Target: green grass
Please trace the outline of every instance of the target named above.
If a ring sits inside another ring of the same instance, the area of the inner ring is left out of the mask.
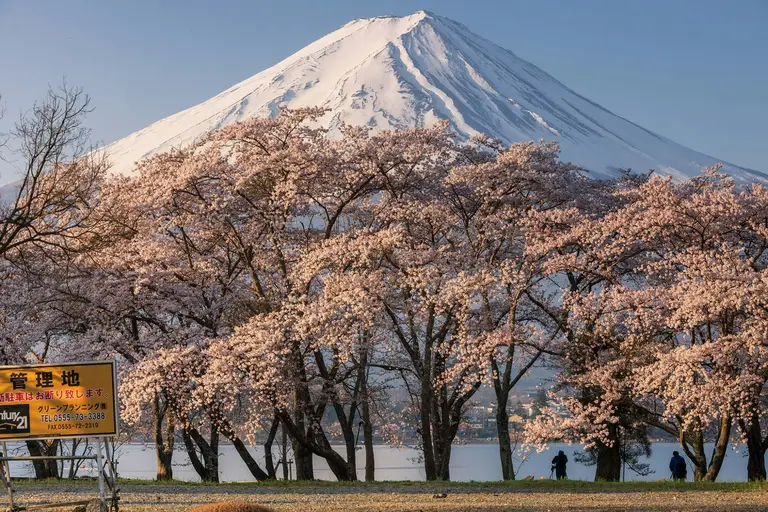
[[[369,492],[383,491],[392,492],[440,492],[445,491],[464,492],[491,490],[499,492],[571,492],[578,493],[611,492],[693,491],[748,492],[768,491],[768,482],[676,482],[670,481],[654,482],[596,482],[577,480],[556,481],[552,480],[526,480],[486,482],[400,481],[360,482],[304,481],[282,481],[224,483],[218,484],[180,481],[176,480],[160,482],[152,480],[122,479],[117,481],[122,485],[154,487],[169,486],[194,487],[214,487],[222,486],[242,488],[266,488],[300,492],[323,489],[334,489],[342,492],[346,488],[356,491]],[[45,485],[68,486],[93,486],[96,482],[92,479],[78,479],[73,481],[65,480],[15,480],[13,485],[21,487]]]

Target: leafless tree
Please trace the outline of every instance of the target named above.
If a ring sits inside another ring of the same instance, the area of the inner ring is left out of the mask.
[[[0,266],[16,268],[23,275],[29,287],[44,286],[40,277],[63,267],[60,263],[90,245],[90,241],[99,239],[98,223],[95,207],[98,190],[106,173],[107,165],[104,156],[89,146],[90,131],[83,124],[85,116],[91,111],[89,98],[81,88],[70,87],[64,82],[58,89],[50,88],[45,98],[23,114],[9,133],[0,134],[0,149],[21,167],[21,180],[5,187],[0,210]],[[49,441],[27,441],[27,448],[31,455],[57,455],[59,440]],[[58,464],[54,461],[35,461],[34,467],[37,478],[59,478]],[[11,286],[7,282],[0,281],[0,286]]]
[[[65,83],[57,89],[50,88],[46,97],[21,116],[10,133],[0,139],[6,150],[14,152],[14,160],[20,162],[22,167],[21,180],[12,185],[14,189],[10,199],[0,206],[0,255],[7,259],[17,250],[30,244],[44,249],[53,248],[76,250],[80,242],[92,234],[89,228],[96,193],[107,168],[105,156],[89,147],[90,132],[83,124],[85,116],[91,111],[89,98],[81,88],[70,87]]]

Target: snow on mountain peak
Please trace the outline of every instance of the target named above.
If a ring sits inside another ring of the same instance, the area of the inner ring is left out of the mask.
[[[679,179],[698,174],[702,167],[713,165],[718,160],[672,142],[614,114],[574,92],[536,66],[472,32],[462,24],[425,10],[403,17],[388,16],[354,20],[314,42],[280,62],[200,104],[159,121],[106,147],[116,172],[130,173],[139,159],[191,141],[219,127],[253,116],[276,115],[282,105],[293,108],[319,106],[330,109],[323,121],[331,130],[341,124],[367,125],[376,130],[429,125],[439,119],[446,119],[462,137],[482,132],[508,142],[547,139],[560,141],[563,159],[579,164],[598,177],[615,175],[621,167],[643,172],[651,168]],[[741,182],[768,181],[767,174],[727,164],[724,170]]]

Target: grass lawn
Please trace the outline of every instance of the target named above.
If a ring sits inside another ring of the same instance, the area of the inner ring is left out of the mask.
[[[754,483],[705,483],[637,482],[618,483],[575,481],[561,481],[469,482],[361,482],[349,483],[327,482],[284,482],[213,484],[135,480],[120,480],[120,510],[130,512],[161,511],[185,511],[193,506],[216,501],[241,500],[261,503],[278,511],[310,512],[395,511],[399,512],[434,511],[612,511],[616,510],[651,511],[768,511],[768,484]],[[17,482],[16,504],[28,505],[57,501],[73,501],[97,496],[96,481],[81,480],[77,481]]]

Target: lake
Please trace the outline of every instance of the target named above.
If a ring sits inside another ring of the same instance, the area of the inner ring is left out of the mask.
[[[454,446],[451,464],[451,478],[455,481],[496,481],[502,479],[497,444],[468,444]],[[552,444],[542,453],[530,452],[522,463],[518,459],[515,464],[518,479],[532,474],[536,479],[550,477],[550,462],[561,448],[569,458],[568,475],[571,479],[590,480],[594,479],[594,466],[590,467],[575,462],[573,452],[581,449],[579,445]],[[424,480],[425,476],[418,459],[418,452],[412,449],[400,449],[382,445],[375,447],[376,480]],[[129,478],[150,479],[155,478],[156,466],[153,445],[127,444],[118,448],[118,476]],[[679,450],[679,445],[672,443],[653,443],[651,459],[640,461],[649,463],[655,473],[645,476],[639,476],[626,469],[626,480],[643,480],[650,481],[669,477],[668,464],[674,450]],[[220,450],[220,477],[222,481],[247,481],[253,479],[244,464],[231,445],[221,445]],[[746,446],[734,445],[728,453],[717,481],[746,481]],[[187,457],[184,450],[174,453],[174,478],[181,480],[194,481],[199,480]],[[315,478],[333,480],[333,475],[321,458],[315,457]],[[30,463],[12,463],[11,469],[14,476],[29,476],[33,474]],[[365,454],[361,449],[358,453],[359,478],[363,479],[364,473]],[[95,474],[90,463],[86,462],[79,474],[83,476]],[[263,449],[251,449],[263,469]],[[8,443],[9,452],[13,453],[20,445]],[[692,465],[687,460],[689,479],[693,476]],[[707,454],[711,453],[712,446],[707,446]]]

